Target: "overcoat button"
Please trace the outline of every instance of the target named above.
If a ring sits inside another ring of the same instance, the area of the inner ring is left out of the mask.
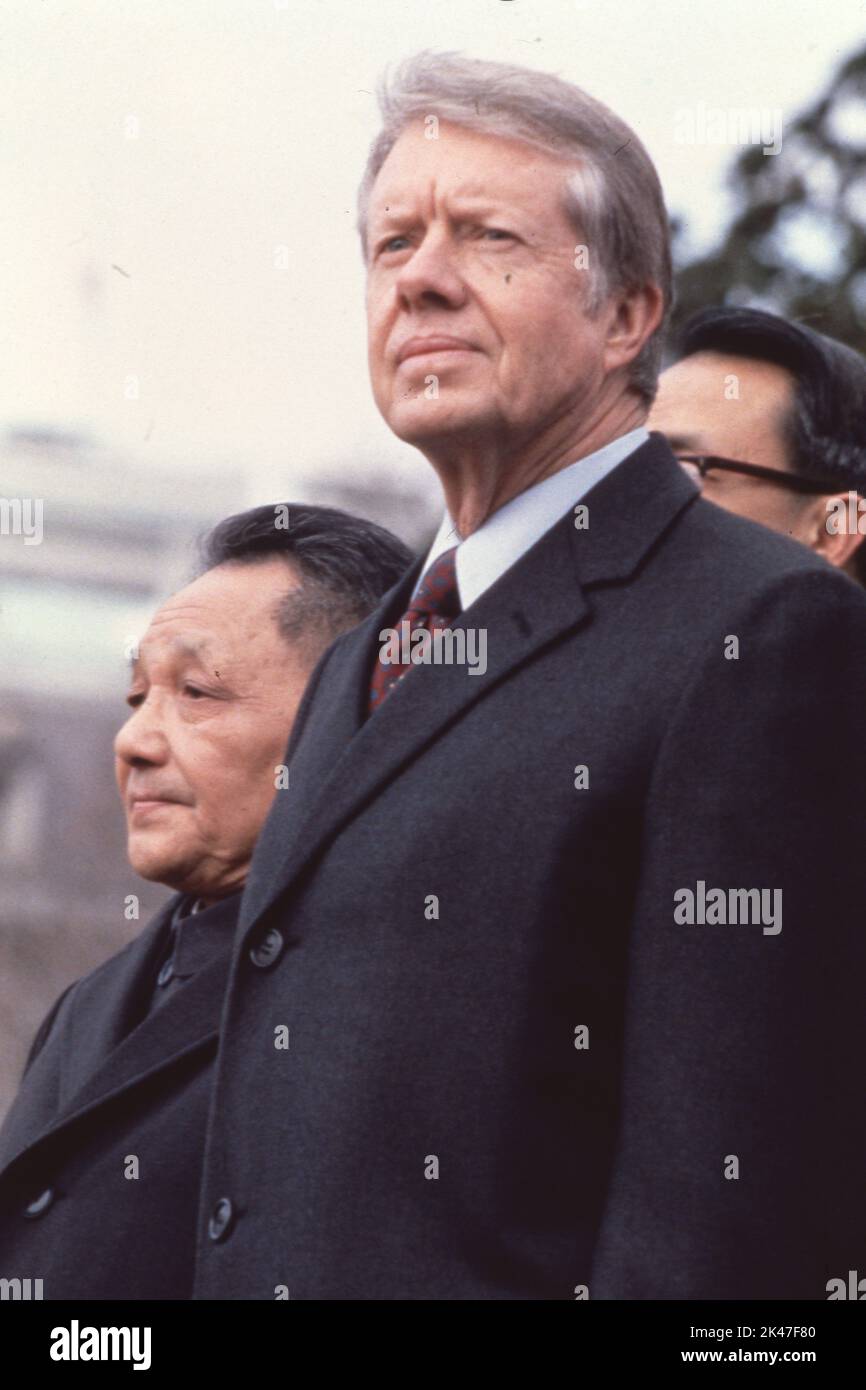
[[[231,1200],[227,1197],[223,1197],[216,1202],[210,1217],[208,1225],[208,1234],[210,1239],[215,1242],[223,1240],[229,1233],[234,1221],[234,1212]]]
[[[55,1198],[54,1188],[48,1187],[27,1205],[24,1211],[25,1218],[34,1219],[39,1217],[47,1211],[53,1203]]]
[[[283,951],[285,943],[282,935],[278,929],[272,928],[257,944],[250,949],[249,956],[253,964],[262,969],[266,969],[272,966],[279,958]]]

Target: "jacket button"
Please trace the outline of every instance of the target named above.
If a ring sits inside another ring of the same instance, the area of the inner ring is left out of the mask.
[[[48,1187],[32,1201],[27,1205],[24,1211],[25,1218],[34,1219],[40,1217],[44,1212],[48,1210],[53,1203],[55,1198],[54,1190],[50,1187]]]
[[[250,949],[249,956],[253,964],[260,968],[265,969],[273,965],[281,955],[285,945],[283,936],[278,929],[272,928],[257,944]]]
[[[162,966],[157,977],[157,982],[159,986],[165,986],[172,979],[174,972],[173,962],[170,958]]]
[[[216,1202],[211,1214],[208,1225],[208,1236],[212,1241],[218,1242],[225,1238],[229,1233],[234,1221],[234,1211],[230,1198],[224,1197]]]

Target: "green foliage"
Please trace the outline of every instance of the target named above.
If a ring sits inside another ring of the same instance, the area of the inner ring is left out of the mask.
[[[735,161],[730,177],[738,210],[717,249],[680,267],[677,277],[677,300],[673,320],[674,332],[696,309],[720,303],[747,304],[768,309],[808,324],[866,353],[866,46],[843,63],[828,91],[784,129],[782,148],[777,155],[765,155],[760,145],[748,145]],[[682,231],[674,226],[675,255]]]

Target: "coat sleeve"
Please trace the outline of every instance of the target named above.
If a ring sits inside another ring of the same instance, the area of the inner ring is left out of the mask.
[[[827,1299],[827,1281],[866,1268],[866,1135],[862,1047],[866,961],[866,599],[856,585],[828,569],[798,571],[732,613],[720,613],[717,648],[702,654],[663,735],[646,804],[641,871],[630,935],[618,1142],[591,1270],[590,1299]],[[723,889],[726,920],[687,921],[689,889],[698,917],[702,890]],[[733,890],[763,889],[760,920],[753,904],[731,908]]]

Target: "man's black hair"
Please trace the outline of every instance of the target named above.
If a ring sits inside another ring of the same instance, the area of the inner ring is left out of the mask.
[[[705,308],[688,319],[680,333],[675,354],[677,361],[700,352],[719,352],[774,364],[788,370],[794,379],[794,405],[784,424],[786,449],[792,471],[838,482],[839,491],[854,490],[866,497],[866,360],[857,351],[808,327],[762,310],[733,306]],[[854,554],[859,579],[866,585],[866,540]]]
[[[288,503],[262,506],[225,518],[200,541],[200,574],[227,562],[254,563],[274,557],[284,557],[301,578],[301,588],[285,593],[274,616],[282,635],[291,642],[302,641],[315,657],[338,635],[362,621],[409,567],[414,557],[412,551],[386,528],[332,507]]]

